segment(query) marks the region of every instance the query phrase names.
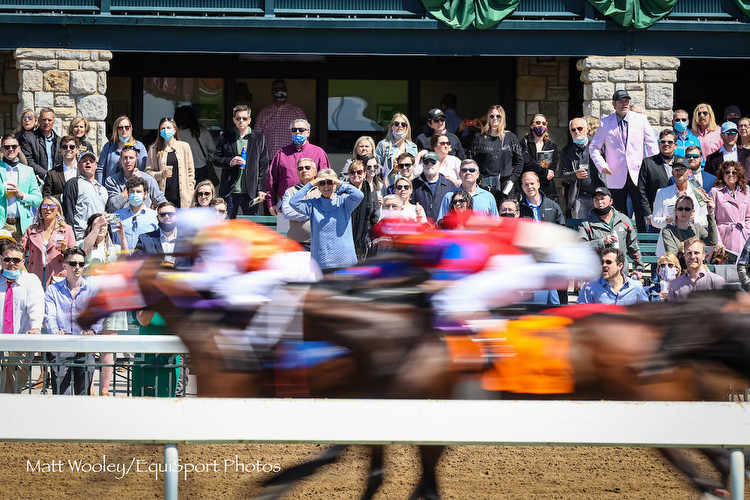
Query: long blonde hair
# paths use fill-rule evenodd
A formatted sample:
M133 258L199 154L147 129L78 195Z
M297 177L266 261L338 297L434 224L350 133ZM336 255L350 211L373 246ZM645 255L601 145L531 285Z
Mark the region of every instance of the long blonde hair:
M56 198L52 197L45 197L42 201L42 205L50 201L56 205L57 209L56 215L54 223L56 225L55 229L59 229L64 231L67 225L64 218L61 204ZM34 218L33 224L40 229L44 229L43 222L41 204Z
M695 108L693 114L692 123L693 125L692 130L694 134L698 134L700 132L700 128L698 124L698 112L700 108L705 107L709 114L709 122L708 131L715 131L718 125L717 125L714 112L712 108L709 104L705 103L699 103Z
M398 112L393 115L388 128L388 131L385 138L388 141L399 146L408 142L411 142L411 129L410 122L407 116L402 113ZM406 130L404 135L401 139L397 139L392 135L393 129L393 124L400 116L407 125Z
M488 139L491 135L490 120L490 116L494 110L499 110L501 116L499 126L500 130L498 136L502 139L504 138L504 134L507 132L506 127L506 113L504 109L501 105L497 104L490 107L487 113L487 119L485 125L482 130L482 136Z

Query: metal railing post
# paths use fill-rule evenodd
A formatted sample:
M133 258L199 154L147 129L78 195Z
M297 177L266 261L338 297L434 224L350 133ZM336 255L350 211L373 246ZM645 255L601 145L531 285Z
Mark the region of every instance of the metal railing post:
M731 500L744 500L745 469L744 458L744 453L742 449L732 449L730 453L730 495Z
M164 482L164 496L165 500L177 500L178 496L178 483L179 479L178 464L178 450L176 444L165 444L164 449L164 457L165 469Z

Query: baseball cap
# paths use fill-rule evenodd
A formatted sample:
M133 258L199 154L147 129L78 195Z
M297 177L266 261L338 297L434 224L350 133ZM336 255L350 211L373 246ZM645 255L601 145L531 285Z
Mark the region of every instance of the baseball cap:
M604 187L597 187L594 192L594 196L598 195L599 194L611 197L611 193L608 188Z
M439 163L439 156L434 152L429 152L424 155L424 156L422 160L423 164L426 160L432 160L436 162L437 163Z
M738 128L736 124L734 122L729 121L725 122L721 125L721 134L725 134L729 131L737 131L738 133Z
M623 98L627 98L629 99L631 98L626 90L617 90L613 95L612 101L615 102Z
M437 108L432 108L428 113L428 119L432 121L436 120L436 119L441 117L445 117L445 114L441 109Z
M679 166L683 167L687 169L691 169L688 161L685 157L675 156L672 165L672 169L674 169Z
M5 239L9 240L13 242L17 242L16 241L13 237L11 232L7 230L3 229L0 229L0 240Z
M91 156L96 163L97 159L96 156L93 152L93 151L88 150L82 152L78 155L77 160L79 163L84 157L88 156Z

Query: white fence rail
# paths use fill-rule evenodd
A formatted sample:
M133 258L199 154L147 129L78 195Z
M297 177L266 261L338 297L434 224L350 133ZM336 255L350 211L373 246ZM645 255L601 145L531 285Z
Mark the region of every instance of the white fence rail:
M144 336L134 335L48 335L0 335L0 351L53 352L125 352L182 354L189 352L178 336L169 335L148 335Z
M59 398L52 396L0 395L0 407L13 408L14 412L0 412L0 440L57 442L74 441L164 443L166 464L177 464L176 443L285 443L502 445L681 447L732 447L732 499L742 499L744 494L744 458L739 448L750 447L750 405L726 402L695 403L683 402L460 401L376 400L183 399ZM165 477L165 498L177 498L177 476ZM132 414L149 415L149 426L133 424ZM107 414L108 419L80 421L81 414ZM264 426L248 425L249 418L262 414ZM45 418L53 405L57 418Z

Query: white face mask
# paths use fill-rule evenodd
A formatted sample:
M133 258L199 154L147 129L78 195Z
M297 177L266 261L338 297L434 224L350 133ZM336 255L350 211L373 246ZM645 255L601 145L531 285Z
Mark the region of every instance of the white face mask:
M670 281L674 280L677 276L677 267L659 267L659 275L661 279L666 281Z

